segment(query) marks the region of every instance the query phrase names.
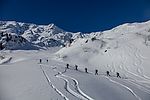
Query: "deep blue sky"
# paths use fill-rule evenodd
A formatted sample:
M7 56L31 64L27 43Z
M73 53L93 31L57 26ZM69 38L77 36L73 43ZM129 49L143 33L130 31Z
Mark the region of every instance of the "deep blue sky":
M121 24L128 22L140 22L150 20L150 0L0 0L0 20L13 20L23 22L33 23L40 24L46 24L53 23L55 24L59 27L65 30L75 32L79 31L83 32L100 31L113 28L114 27Z

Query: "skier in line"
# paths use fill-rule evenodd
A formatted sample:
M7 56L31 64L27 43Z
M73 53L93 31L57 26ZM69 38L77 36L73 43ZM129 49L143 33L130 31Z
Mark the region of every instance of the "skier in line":
M42 59L40 59L40 63L42 63Z
M88 73L87 68L85 68L85 72Z
M119 72L116 73L117 77L121 78L121 75L120 77Z
M75 66L75 70L78 70L78 66L76 64Z
M98 75L98 70L96 69L95 71L95 75Z
M111 76L110 75L109 71L106 71L107 76Z
M66 68L69 69L69 64L66 64Z

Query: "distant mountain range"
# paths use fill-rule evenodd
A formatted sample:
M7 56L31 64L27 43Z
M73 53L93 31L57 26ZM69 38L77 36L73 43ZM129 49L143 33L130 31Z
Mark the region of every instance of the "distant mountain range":
M78 33L67 32L59 28L53 24L45 25L40 25L25 23L18 22L12 21L0 21L0 45L1 49L35 49L51 47L56 47L65 46L70 40L74 38L81 37L81 33L80 32Z
M147 40L150 40L150 36L144 33L150 32L150 21L143 23L130 23L124 24L107 31L101 32L92 32L88 34L86 34L79 32L76 33L64 31L65 30L61 29L53 24L45 25L39 25L27 23L23 23L14 21L0 21L0 49L40 49L41 48L45 49L49 47L56 47L65 46L69 43L78 38L91 37L89 38L98 37L105 33L105 34L109 33L114 34L122 33L122 34L126 33L133 32L133 31L142 36L145 37L145 40L147 44L148 46L149 44ZM142 30L142 34L140 34L141 32ZM117 36L116 34L115 36Z

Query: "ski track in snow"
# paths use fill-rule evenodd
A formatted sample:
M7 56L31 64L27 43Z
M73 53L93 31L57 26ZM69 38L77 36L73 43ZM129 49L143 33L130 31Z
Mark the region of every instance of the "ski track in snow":
M135 82L139 82L136 84L138 84L149 90L150 90L150 84L145 82L137 81Z
M126 72L134 76L141 78L145 80L150 81L149 79L146 79L146 78L136 74L127 70L125 70Z
M124 62L122 62L122 68L124 69L124 71L128 72L130 74L143 79L150 81L150 78L143 74L141 66L143 62L144 58L143 60L143 55L141 58L140 50L134 46L134 45L130 43L131 44L127 44L128 49L129 47L130 53L127 54L132 58L131 54L129 54L133 52L130 52L134 49L133 53L134 51L134 57L135 55L136 59L133 64L133 67L134 65L137 69L136 68L137 72L137 73L141 74L139 75L134 73L130 71L129 70L127 67L123 66L124 65L126 65L124 63L128 60L124 57L121 59L124 59ZM138 64L136 61L137 59L139 62ZM124 50L126 49L125 47Z
M119 85L123 87L129 91L136 99L137 97L137 100L142 100L132 89L127 86L113 80L108 77L105 76L105 78L109 80L111 82Z
M126 46L130 48L128 49L132 49L131 50L130 52L132 55L132 52L131 51L134 50L133 53L135 57L133 64L134 66L139 67L142 63L143 62L142 59L137 55L139 55L139 51L138 48L137 48L132 44L131 43ZM133 57L131 55L128 56Z
M74 78L70 77L71 76L62 75L62 76L70 78L72 81L73 79L73 81L75 84L75 91L76 89L78 93L89 100L95 100L93 99L84 93L82 91L79 86L79 85L78 81Z
M61 79L65 81L65 87L64 85L65 90L77 98L81 100L94 100L94 99L87 95L80 89L78 81L76 79L69 76L63 74L68 70L66 69L62 72L61 72L57 70L57 66L49 66L46 64L42 64L43 66L47 66L52 68L56 73L57 71L57 74L53 76L57 76L56 77ZM77 91L78 92L73 91L70 87L70 83L68 79L66 78L70 78L75 84L74 85L75 88L73 89ZM44 72L46 76L47 77L48 77L46 73L47 72ZM57 89L56 86L55 88ZM49 79L48 81L50 81Z
M149 77L145 78L147 77L143 75L139 75L134 73L130 71L129 70L127 67L123 66L124 65L122 61L122 64L120 65L123 70L129 74L139 78L141 78L145 80L150 81Z
M65 82L65 88L69 93L78 98L82 100L94 100L94 99L85 94L79 87L79 84L77 80L76 79L69 76L62 74L66 72L66 68L64 72L59 72L59 71L55 69L53 69L59 73L60 74L56 74L55 76L64 80ZM71 89L69 85L69 81L64 77L70 78L70 79L74 81L72 82L75 82L74 86L75 84L75 89L77 92L77 93L72 90Z
M63 74L67 71L66 68L64 72L60 72L56 69L57 67L58 66L54 66L52 67L51 65L52 69L54 67L54 69L53 70L59 73L55 75L57 77L64 80L65 82L65 87L66 91L73 95L74 96L82 100L95 100L93 99L84 93L83 93L79 87L78 82L77 80L69 76ZM135 96L136 99L137 97L137 100L142 100L132 89L125 85L120 83L121 82L117 82L105 76L103 77L105 77L110 81L121 86L126 89ZM128 80L128 82L130 82L132 84L136 85L138 89L139 89L144 92L148 94L150 94L150 90L145 87L144 86L133 81ZM74 85L76 92L71 89L69 84L70 84L68 79L66 78L70 78L75 84ZM124 70L130 74L131 74L138 77L145 79L144 77L138 75L131 72L127 69L120 65Z
M51 85L51 89L52 88L63 98L65 99L63 100L69 100L66 96L55 87L50 80L48 76L40 64L40 67L49 85L50 87Z
M74 96L82 100L87 100L87 99L77 93L72 90L71 89L69 85L69 81L65 78L58 75L55 77L57 77L64 80L65 82L65 87L66 91L67 91Z
M130 80L126 80L132 84L136 85L137 87L138 88L144 92L145 92L150 95L150 90L149 90L142 85L137 83L137 82L132 81Z
M142 69L140 65L142 65L144 59L146 59L146 58L142 56L139 49L132 44L130 42L130 45L136 49L135 53L134 54L136 58L140 61L140 64L138 64L134 65L138 67L137 72L140 74L141 74L141 76L148 80L150 80L150 78L148 76L144 75L144 72L143 74ZM139 65L140 66L138 66L138 65Z

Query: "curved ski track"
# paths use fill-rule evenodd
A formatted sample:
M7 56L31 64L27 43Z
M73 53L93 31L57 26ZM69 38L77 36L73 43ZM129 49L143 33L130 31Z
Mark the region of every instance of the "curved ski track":
M137 97L137 100L142 100L132 89L127 86L113 80L105 76L105 78L106 78L111 82L115 84L117 84L123 87L129 91L136 99Z
M50 87L51 85L51 89L52 88L63 98L65 99L63 100L69 100L66 96L55 87L50 80L47 74L44 70L40 64L40 67L49 85Z

